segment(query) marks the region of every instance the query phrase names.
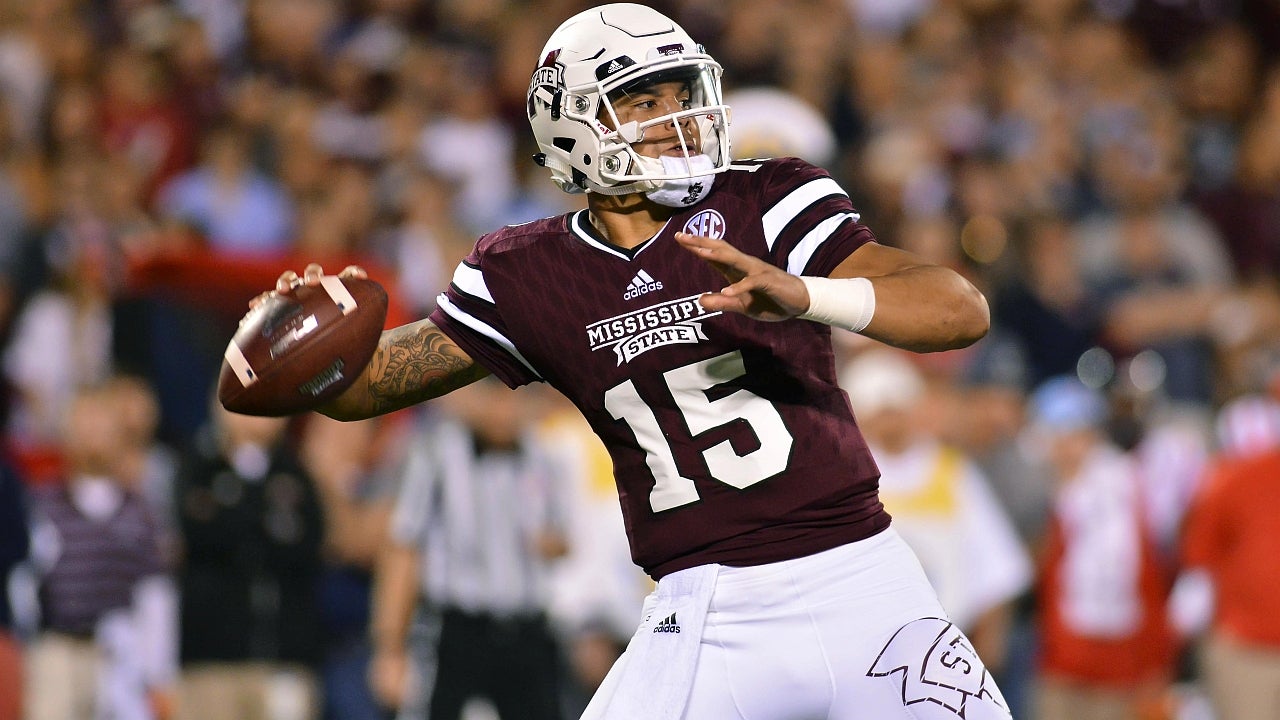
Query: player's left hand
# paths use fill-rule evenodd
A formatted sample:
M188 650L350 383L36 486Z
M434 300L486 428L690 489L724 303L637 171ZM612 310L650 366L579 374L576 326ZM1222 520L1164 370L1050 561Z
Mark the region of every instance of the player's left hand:
M706 293L700 297L701 304L706 310L736 312L759 320L780 321L795 317L808 309L810 301L806 287L799 278L763 260L746 254L722 240L676 232L675 237L678 243L707 262L732 283L718 292Z

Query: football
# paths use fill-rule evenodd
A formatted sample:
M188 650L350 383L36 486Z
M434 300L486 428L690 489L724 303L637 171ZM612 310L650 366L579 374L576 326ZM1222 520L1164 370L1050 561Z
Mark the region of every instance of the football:
M319 285L301 285L284 292L273 293L245 315L225 351L218 382L218 399L226 410L246 415L281 416L312 410L347 389L368 363L375 350L387 316L388 296L383 287L373 280L350 277L323 276Z

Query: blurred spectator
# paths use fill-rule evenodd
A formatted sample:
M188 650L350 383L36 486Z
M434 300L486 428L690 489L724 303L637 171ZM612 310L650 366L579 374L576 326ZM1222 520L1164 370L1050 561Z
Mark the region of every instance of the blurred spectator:
M315 92L303 87L288 87L276 88L265 82L260 88L255 82L245 89L246 97L241 101L251 106L261 101L267 106L261 110L271 113L259 130L266 130L264 146L269 155L274 175L292 200L296 202L308 197L322 195L326 188L327 174L332 159L317 143L312 133L319 110L320 99ZM264 93L267 97L259 99L252 96L258 92ZM257 113L257 107L245 109Z
M172 89L166 70L158 58L135 46L120 46L107 53L102 70L102 142L107 153L123 157L141 174L145 197L154 198L155 192L178 173L195 163L198 144L196 130Z
M244 3L203 0L177 0L176 5L186 15L196 20L203 29L209 49L225 67L235 67L239 58L239 54L243 52L246 39L246 8Z
M1217 459L1224 463L1264 453L1280 446L1280 401L1271 395L1259 391L1239 396L1224 404L1217 414L1214 425L1218 452Z
M1010 341L998 330L979 343L978 350L948 392L934 402L948 408L942 439L955 444L971 457L987 480L1018 534L1024 548L1035 551L1044 536L1051 515L1053 483L1033 447L1022 436L1026 418L1026 367L1018 344ZM1014 601L1004 665L997 679L1014 717L1031 717L1031 702L1035 681L1035 659L1039 621L1035 606L1034 587L1030 587Z
M4 375L15 391L14 404L7 425L9 443L23 455L47 453L59 440L62 418L78 388L104 381L111 371L112 318L109 306L121 280L122 259L102 209L102 161L89 156L66 159L58 168L59 193L57 221L40 243L50 273L49 282L25 302L14 323L13 334L4 350Z
M0 94L0 346L8 339L16 316L23 302L38 286L39 281L30 267L32 257L40 252L33 230L39 220L41 193L33 186L40 163L13 136L11 119L6 112L6 99ZM0 409L7 404L7 391L0 391Z
M880 470L880 495L897 529L917 555L951 620L963 629L992 673L999 675L1003 667L1014 600L1031 586L1032 562L1013 525L977 466L960 449L939 440L939 418L929 416L934 407L925 378L908 357L893 351L875 348L862 351L843 367L839 377Z
M766 0L746 0L737 4L734 12L718 13L715 18L719 26L714 45L720 62L728 69L727 74L744 85L759 85L782 86L785 80L786 54L791 47L789 42L780 42L788 24L788 8Z
M123 276L126 264L140 261L169 248L170 238L161 235L159 225L147 209L147 201L141 173L123 158L110 158L101 173L101 213L113 243L121 257L117 271Z
M1105 337L1125 356L1145 349L1156 350L1166 366L1166 392L1177 400L1208 403L1215 394L1211 380L1213 312L1230 291L1231 272L1220 241L1202 219L1185 213L1136 210L1108 220L1084 224L1078 229L1082 253L1099 252L1085 263L1093 263L1086 275L1097 293L1102 311ZM1103 243L1111 247L1102 251Z
M1280 127L1280 68L1273 67L1251 97L1255 113L1240 119L1238 130L1241 136L1234 173L1228 186L1200 194L1200 205L1221 231L1235 268L1241 279L1251 282L1274 277L1280 272L1280 245L1275 242L1273 230L1280 221L1280 144L1276 137L1276 129Z
M1098 342L1101 329L1100 309L1081 276L1069 223L1056 216L1043 216L1028 221L1022 245L1022 273L1001 285L992 298L993 324L1014 343L1026 366L1025 388L1030 389L1052 377L1074 371L1081 356Z
M327 68L330 100L319 109L312 132L319 147L332 156L348 160L371 162L382 160L387 154L387 131L378 112L385 101L387 80L385 71L393 61L394 57L385 57L384 53L398 53L398 48L379 49L360 42L369 36L357 36L344 44L331 58Z
M4 111L6 102L0 97L0 276L7 278L12 277L21 246L30 223L34 222L29 205L30 199L26 197L28 188L24 186L22 150L13 135L12 121Z
M88 81L63 83L55 88L49 102L47 112L47 125L44 129L43 147L45 152L54 162L73 157L86 157L101 156L102 144L100 134L102 100L95 85Z
M1135 0L1125 3L1095 2L1095 7L1108 19L1123 20L1126 26L1142 39L1147 52L1159 61L1168 62L1175 61L1182 56L1188 46L1216 24L1230 16L1231 5L1223 3L1169 3L1158 0Z
M325 56L326 42L330 40L341 19L342 4L336 0L284 0L277 2L257 2L245 4L243 8L244 18L243 28L247 35L246 59L256 67L293 84L318 85L327 65ZM220 15L229 16L235 11L223 10Z
M458 720L469 701L488 700L503 719L561 720L557 643L548 621L548 562L566 554L565 472L554 465L533 434L527 406L492 376L440 401L448 416L432 417L420 428L406 465L391 528L392 541L384 551L378 568L373 625L375 652L372 681L383 702L402 709L402 716L431 720ZM415 669L407 647L413 610L423 600L434 637Z
M1219 413L1219 454L1191 510L1183 541L1185 570L1178 583L1172 614L1184 632L1195 635L1209 629L1201 657L1204 681L1219 720L1248 720L1278 717L1280 709L1280 576L1274 559L1279 551L1275 520L1280 509L1280 404L1266 397L1256 396L1233 399Z
M449 280L449 269L468 252L471 240L457 225L451 212L453 189L446 179L424 172L412 171L398 189L395 207L399 222L376 239L380 246L376 249L387 261L389 266L413 270L399 272L396 282L398 293L416 316L426 316L434 309L437 295Z
M176 596L162 558L158 531L145 501L124 483L121 474L123 428L117 421L114 394L101 386L78 391L69 408L62 442L67 470L66 483L42 488L34 495L32 556L39 583L41 630L27 652L27 720L68 720L86 718L150 719L171 717L176 677Z
M172 222L189 227L218 252L233 256L281 254L289 248L293 230L293 204L277 183L252 167L247 137L242 129L232 125L224 125L205 134L202 165L175 178L162 189L158 204L162 216Z
M951 186L944 170L945 157L940 143L923 129L912 123L880 129L868 141L861 155L859 172L865 184L866 196L863 206L864 217L874 217L876 223L885 227L878 235L888 244L897 245L904 235L902 227L914 217L938 217L950 201Z
M57 34L55 28L63 23L72 24L74 20L65 8L57 8L55 3L40 5L18 3L4 9L4 16L0 21L0 92L6 100L4 109L15 134L20 138L29 141L34 139L39 129L39 121L49 87L51 70L42 50L45 44Z
M399 453L389 449L405 441L397 418L383 418L347 424L317 414L308 417L301 441L300 455L316 482L325 515L325 561L319 589L325 647L320 673L324 704L324 717L333 720L378 720L384 716L368 684L372 646L370 637L373 573L378 555L387 543L389 520L394 502L398 478L391 467Z
M302 256L322 262L326 259L347 256L368 250L378 210L373 179L367 170L359 164L348 162L332 162L327 175L325 192L309 197L303 202L297 237L294 241L295 251Z
M161 419L159 402L155 390L146 379L133 375L116 374L104 384L104 391L110 395L122 436L120 447L120 475L123 485L138 495L147 503L157 527L164 561L168 568L176 567L181 544L174 493L179 459L177 452L157 437Z
M1211 324L1216 306L1229 293L1233 275L1220 235L1200 212L1182 199L1186 188L1185 147L1180 144L1181 119L1162 93L1163 85L1159 77L1141 65L1131 65L1096 90L1083 119L1084 142L1099 207L1074 229L1084 279L1099 301L1106 340L1124 356L1149 348L1159 353L1167 367L1166 392L1175 399L1207 403L1214 395L1209 369L1212 363Z
M178 717L184 720L314 720L320 716L316 671L322 648L317 584L321 576L324 517L317 489L286 441L287 419L250 417L228 413L215 403L209 424L181 463L176 494L185 553L178 575L183 599L181 621L182 688Z
M1026 417L1028 371L1020 344L1009 339L1003 331L997 330L986 337L967 365L959 371L951 386L949 412L941 432L943 439L956 444L970 456L986 476L1026 548L1033 547L1043 535L1051 507L1052 484L1042 464L1022 438Z
M165 49L167 65L173 74L174 94L199 133L215 124L219 118L224 117L228 106L228 84L224 79L225 70L221 65L203 25L195 19L174 17Z
M513 162L515 140L513 128L498 116L492 74L486 59L468 51L440 47L434 49L437 65L432 72L444 74L441 79L446 85L448 104L428 119L419 136L418 145L421 161L433 173L449 180L455 188L457 217L465 228L477 235L507 221L502 212L511 204L517 186Z
M847 0L850 9L861 30L870 34L883 34L900 36L930 8L933 3L929 0Z
M1244 121L1254 101L1254 91L1258 83L1259 60L1257 43L1243 26L1227 24L1196 38L1179 64L1174 75L1182 106L1189 122L1187 139L1190 185L1197 197L1221 189L1234 182L1239 164Z
M775 87L741 88L726 94L725 101L733 110L733 119L730 129L732 144L736 156L744 158L797 156L820 166L827 166L835 159L836 139L828 121L812 106L795 96Z
M14 620L8 593L10 574L14 568L27 559L29 546L28 505L22 481L8 462L0 462L0 587L6 590L0 593L0 720L19 720L22 715L23 693L23 672L21 644L14 632Z
M1218 364L1215 368L1220 397L1228 397L1253 390L1257 364L1276 352L1277 329L1280 325L1280 303L1275 278L1280 275L1280 244L1276 240L1275 228L1280 227L1280 143L1276 142L1276 131L1280 126L1280 68L1273 67L1252 99L1253 114L1239 122L1241 139L1235 176L1230 184L1217 190L1199 193L1198 203L1220 230L1240 282L1237 288L1214 308L1213 330L1219 346Z
M393 222L407 209L401 206L406 186L414 176L424 170L418 154L417 141L428 111L420 99L411 96L401 88L398 94L388 99L380 114L385 155L380 162L370 166L375 172L379 206L385 217Z
M1260 43L1262 54L1267 61L1273 62L1280 58L1280 6L1270 2L1254 3L1243 3L1240 9L1239 19L1244 26L1250 30Z
M1137 472L1131 459L1108 440L1103 430L1107 411L1104 397L1073 377L1062 376L1043 383L1031 396L1032 431L1038 435L1057 483L1051 527L1042 552L1042 566L1037 592L1041 610L1042 638L1040 661L1041 678L1037 702L1039 720L1077 720L1161 717L1172 678L1175 657L1174 636L1165 614L1170 570L1161 563L1146 517Z
M1187 510L1202 481L1211 448L1210 412L1205 405L1170 401L1156 384L1161 368L1158 356L1148 351L1118 365L1116 375L1107 389L1110 415L1107 430L1112 440L1130 453L1138 472L1142 498L1149 529L1158 551L1169 561L1176 559L1179 539Z
M591 6L582 0L547 0L534 4L498 0L482 3L453 2L454 7L465 8L469 5L488 6L495 18L493 25L499 29L498 40L490 43L489 50L494 56L495 86L499 92L503 114L510 122L524 122L527 109L526 94L530 79L530 60L537 57L550 34L557 26L559 18L570 16ZM695 2L682 2L680 8L694 8ZM525 153L517 158L522 162L532 153ZM543 173L538 173L543 185L547 184ZM390 0L394 3L404 0Z

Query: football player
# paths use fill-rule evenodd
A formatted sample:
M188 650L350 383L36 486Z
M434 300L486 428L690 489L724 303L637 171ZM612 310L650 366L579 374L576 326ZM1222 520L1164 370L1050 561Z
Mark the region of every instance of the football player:
M644 5L608 4L575 15L555 30L538 59L527 96L527 115L541 151L535 158L567 193L586 193L589 209L497 230L480 238L427 319L387 331L358 382L321 412L350 420L390 412L443 394L492 373L511 386L547 382L574 402L609 449L634 560L658 581L636 634L583 717L617 719L1008 718L1003 699L964 635L948 620L914 556L899 538L877 498L877 469L836 380L830 327L845 328L897 347L926 352L967 346L986 334L990 316L982 294L955 272L879 243L830 174L799 159L736 160L729 154L729 108L722 102L719 64L676 23ZM284 272L277 287L318 282L323 270L313 263L301 275Z

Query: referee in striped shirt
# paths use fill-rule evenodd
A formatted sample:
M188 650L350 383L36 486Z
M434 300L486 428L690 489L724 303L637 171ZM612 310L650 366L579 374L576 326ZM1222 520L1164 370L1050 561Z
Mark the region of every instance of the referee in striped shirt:
M400 707L402 719L457 720L468 702L479 697L490 701L503 720L561 720L557 645L546 616L549 562L566 553L564 477L532 434L524 394L512 394L500 381L490 377L434 405L445 413L427 416L406 462L403 483L391 524L392 543L383 553L377 576L372 629L375 653L371 674L375 692L387 705ZM407 650L410 624L419 600L425 608L432 652L414 664Z

